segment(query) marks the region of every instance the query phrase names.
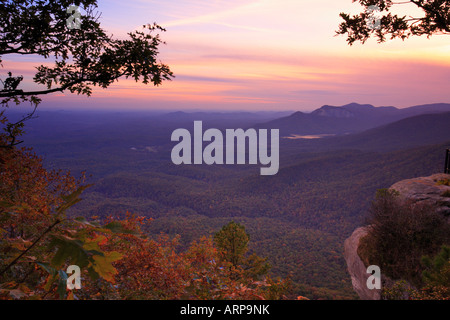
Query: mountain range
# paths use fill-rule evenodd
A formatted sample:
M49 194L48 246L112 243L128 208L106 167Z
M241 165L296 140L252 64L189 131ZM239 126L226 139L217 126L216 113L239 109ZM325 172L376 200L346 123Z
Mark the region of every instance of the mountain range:
M378 127L407 118L425 114L450 112L450 104L444 103L440 103L414 106L402 109L390 106L386 107L375 107L369 104L350 103L342 106L335 106L325 105L317 109L310 113L306 113L298 111L290 115L266 122L258 124L257 128L275 129L279 127L281 136L302 135L317 135L322 134L341 135L359 132Z
M282 139L282 146L286 154L295 154L301 151L325 151L346 149L383 152L411 148L434 144L439 144L450 140L450 112L435 114L423 114L410 117L403 119L374 128L353 134L324 137L320 139Z

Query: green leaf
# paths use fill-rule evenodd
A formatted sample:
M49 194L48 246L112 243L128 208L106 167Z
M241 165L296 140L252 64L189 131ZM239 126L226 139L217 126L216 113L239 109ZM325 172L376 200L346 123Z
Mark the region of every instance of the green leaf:
M88 273L90 277L92 280L96 280L99 279L100 275L95 271L93 267L89 267L88 269Z
M117 270L113 267L112 263L122 258L121 254L117 252L103 253L100 249L98 243L106 238L101 236L91 241L84 243L82 241L65 236L53 234L51 244L52 245L57 247L57 251L51 262L50 268L47 264L41 264L41 266L53 275L55 268L60 268L66 261L70 259L70 263L77 265L81 268L84 267L88 267L89 274L94 280L101 277L108 281L113 282L114 280L114 275L117 274ZM65 273L58 272L59 278L63 277ZM58 286L62 285L60 282Z
M96 272L103 278L108 281L113 282L114 280L114 275L117 274L117 270L113 267L112 263L116 261L122 259L123 255L117 252L111 252L106 254L104 255L106 256L99 256L97 255L93 257L94 262L93 267L95 271Z
M67 275L63 270L59 270L58 273L59 277L58 286L57 292L60 298L60 299L64 299L66 295L67 283L68 276Z
M56 211L60 214L64 212L69 208L77 203L82 200L79 197L83 191L93 185L84 185L86 186L81 186L76 190L70 194L66 196L62 195L61 197L64 201L64 203L59 206Z
M103 255L99 246L99 243L103 241L105 241L108 239L104 236L98 236L97 238L90 240L85 241L84 245L83 246L84 249L90 251L88 252L98 253L99 255Z
M51 262L51 265L56 268L58 268L66 262L70 258L71 263L77 265L81 268L82 267L86 267L89 263L89 254L83 247L83 242L79 240L60 235L53 235L50 245L52 247L56 246L58 249L56 253Z
M53 268L50 264L42 262L36 262L37 266L38 265L47 272L54 277L55 276L57 275L58 271L57 269Z

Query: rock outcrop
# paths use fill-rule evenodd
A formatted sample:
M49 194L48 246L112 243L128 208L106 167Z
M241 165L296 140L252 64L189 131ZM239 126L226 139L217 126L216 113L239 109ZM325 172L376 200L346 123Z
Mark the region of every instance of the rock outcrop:
M412 200L418 203L426 202L437 206L440 213L450 218L450 186L443 184L439 184L439 181L450 181L450 174L435 174L431 176L409 179L400 181L391 186L391 188L399 192L401 197Z
M445 181L449 182L450 174L435 174L428 177L421 177L399 181L390 187L399 192L400 196L406 199L410 199L418 203L425 202L437 205L439 213L446 215L450 224L450 187L444 183L438 183ZM381 290L370 290L367 286L367 279L371 275L367 273L367 268L357 253L360 239L367 234L368 227L360 227L354 231L352 235L344 241L344 257L346 261L349 273L351 277L353 287L355 291L362 300L377 300L381 299ZM391 283L391 280L382 275L382 286L387 282Z
M367 228L361 227L356 229L353 233L349 238L345 240L344 247L344 255L351 278L353 288L359 296L361 300L380 300L381 296L381 290L374 289L372 290L367 287L367 281L370 275L367 272L367 268L357 253L358 248L360 239L367 234Z

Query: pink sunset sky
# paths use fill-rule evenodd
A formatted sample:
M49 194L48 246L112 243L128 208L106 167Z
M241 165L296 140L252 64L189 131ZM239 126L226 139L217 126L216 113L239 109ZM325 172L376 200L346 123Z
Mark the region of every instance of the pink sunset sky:
M42 108L57 109L87 108L92 109L149 109L192 110L196 109L281 111L288 110L310 111L325 104L340 105L354 102L385 106L407 107L414 105L450 101L450 36L417 37L378 44L374 38L363 45L359 43L349 46L344 36L334 36L340 22L339 12L358 13L362 6L349 0L153 0L100 0L98 10L102 13L101 20L102 26L116 37L124 37L127 32L140 28L143 24L156 22L168 30L161 37L167 44L162 47L159 56L162 62L170 66L176 78L159 86L137 84L131 80L122 80L107 89L95 89L91 98L68 93L44 95ZM5 57L0 76L4 80L7 70L25 76L24 87L38 89L37 85L31 83L35 66L40 62L32 57ZM397 9L415 17L421 14L412 4L404 4Z

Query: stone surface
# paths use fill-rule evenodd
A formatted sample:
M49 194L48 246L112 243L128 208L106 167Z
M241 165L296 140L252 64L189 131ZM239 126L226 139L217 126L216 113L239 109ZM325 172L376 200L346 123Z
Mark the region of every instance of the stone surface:
M391 186L391 188L399 192L400 196L418 202L416 203L426 202L434 204L438 206L438 211L448 217L450 217L450 197L445 197L442 195L446 192L450 193L450 186L442 185L438 185L438 181L446 179L450 179L450 174L435 174L431 176L409 179L400 181Z
M450 197L443 196L446 192L450 192L450 186L443 185L439 185L438 181L450 178L450 174L435 174L431 176L410 179L399 181L390 187L399 192L401 197L405 199L410 199L418 203L423 202L431 203L438 206L438 212L448 217L450 224ZM354 231L352 235L344 241L344 257L346 261L349 274L350 274L353 288L362 300L377 300L381 299L381 290L371 290L367 288L367 279L371 275L367 273L367 269L357 252L360 240L363 237L367 234L368 227L360 227ZM382 275L382 286L391 281L391 280Z
M363 262L358 255L357 252L360 240L363 237L367 234L367 227L360 227L354 231L352 235L344 241L344 257L346 261L349 274L351 275L352 285L361 300L380 300L381 294L381 290L374 289L370 290L367 286L367 280L369 277L371 275L367 273L367 269Z

